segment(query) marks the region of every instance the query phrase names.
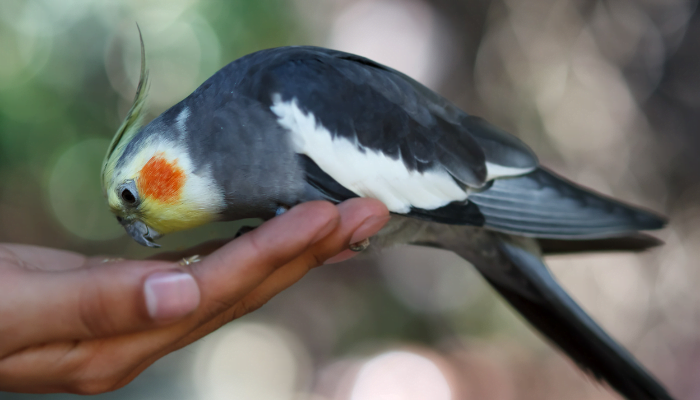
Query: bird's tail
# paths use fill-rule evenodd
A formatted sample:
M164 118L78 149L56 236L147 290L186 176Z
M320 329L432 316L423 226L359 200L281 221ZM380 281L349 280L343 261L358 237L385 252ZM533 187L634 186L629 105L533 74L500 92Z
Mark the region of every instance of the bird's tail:
M551 239L578 240L597 239L626 236L645 230L661 229L665 224L665 219L651 212L624 203L582 187L541 167L532 172L521 176L494 180L492 185L480 192L469 194L470 204L474 204L484 219L483 226L498 231L523 236Z
M536 239L543 255L565 254L595 252L640 252L663 244L663 241L653 236L643 233L632 233L625 236L595 239L570 240L538 238Z
M553 277L539 256L497 234L493 234L492 238L478 243L479 250L460 244L457 239L443 237L438 246L453 251L471 262L502 297L523 316L535 328L543 334L577 363L579 367L599 380L603 380L629 400L673 400L668 392L640 364L633 356L614 340L570 298Z

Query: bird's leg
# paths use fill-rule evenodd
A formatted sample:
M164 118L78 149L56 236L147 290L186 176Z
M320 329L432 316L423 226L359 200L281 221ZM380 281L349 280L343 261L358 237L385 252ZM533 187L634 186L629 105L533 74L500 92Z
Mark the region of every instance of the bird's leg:
M350 251L359 252L366 250L370 245L370 241L369 238L367 238L363 240L355 243L351 243L349 246Z
M284 213L289 210L289 207L285 206L279 206L276 211L275 216L278 216Z

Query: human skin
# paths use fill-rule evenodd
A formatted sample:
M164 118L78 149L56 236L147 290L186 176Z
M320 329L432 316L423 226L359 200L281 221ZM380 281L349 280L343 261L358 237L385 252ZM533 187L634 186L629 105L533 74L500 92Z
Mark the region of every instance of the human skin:
M297 281L312 269L327 262L350 258L354 253L348 250L348 245L373 235L389 220L388 210L381 202L370 199L352 199L336 206L326 202L309 202L295 207L235 240L209 242L181 253L160 254L157 260L112 260L105 262L106 257L90 257L61 250L14 244L0 244L0 391L41 393L58 392L93 394L114 390L126 385L156 360L195 341L231 321L257 309L274 296ZM180 259L199 254L201 261L187 265Z

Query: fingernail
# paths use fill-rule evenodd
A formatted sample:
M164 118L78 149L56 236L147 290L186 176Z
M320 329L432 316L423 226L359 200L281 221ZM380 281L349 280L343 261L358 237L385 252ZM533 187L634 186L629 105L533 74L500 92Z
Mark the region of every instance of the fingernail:
M144 293L148 312L152 319L157 320L170 320L180 318L195 310L199 304L200 300L200 292L197 284L193 277L187 273L177 272L159 272L151 275L146 279L144 286Z
M313 238L311 243L313 244L319 241L324 238L334 230L338 225L339 221L339 217L330 220Z
M378 232L389 220L391 216L373 216L366 219L359 228L355 230L350 240L350 243L356 243L364 240L372 236Z

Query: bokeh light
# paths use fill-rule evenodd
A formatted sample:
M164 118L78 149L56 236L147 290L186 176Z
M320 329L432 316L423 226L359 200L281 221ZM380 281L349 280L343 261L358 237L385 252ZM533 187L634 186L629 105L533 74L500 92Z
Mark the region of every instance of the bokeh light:
M353 2L343 9L335 19L326 46L364 56L397 69L432 88L437 88L449 58L446 53L450 46L450 39L440 18L429 5L419 0L368 0Z
M308 384L310 364L303 346L293 334L280 327L263 323L247 322L231 323L205 339L199 345L197 358L193 366L194 380L201 398L211 400L227 400L233 398L243 400L267 399L274 400L293 400Z
M124 234L123 228L117 224L112 216L104 212L104 204L100 201L102 197L102 192L99 179L95 178L102 165L103 156L99 156L109 143L107 139L89 139L72 145L61 154L51 171L48 186L48 195L54 214L66 230L82 239L91 240L106 240L116 238Z
M454 399L447 379L437 365L429 359L420 355L405 351L391 351L377 356L367 361L360 369L355 379L349 400L417 400L429 398L433 400L449 400Z

